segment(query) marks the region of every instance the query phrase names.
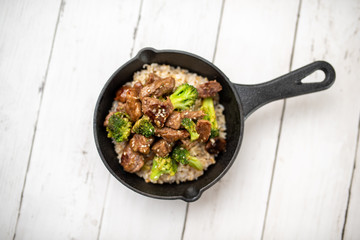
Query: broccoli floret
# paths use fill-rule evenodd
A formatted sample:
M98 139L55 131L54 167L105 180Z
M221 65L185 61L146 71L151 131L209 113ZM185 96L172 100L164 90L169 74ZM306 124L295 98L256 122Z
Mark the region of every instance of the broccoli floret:
M154 135L155 131L155 129L153 125L151 124L150 119L148 116L145 115L135 123L132 129L132 132L140 134L146 137L150 137L150 136Z
M190 155L189 151L182 147L178 146L173 150L171 157L176 161L182 164L187 164L194 168L198 170L203 170L203 166L199 160L197 158Z
M177 162L171 158L169 157L163 157L155 156L153 160L153 163L151 171L150 178L153 180L158 180L161 175L166 174L170 174L172 177L177 171Z
M211 125L211 133L210 138L213 138L219 136L219 132L218 125L216 118L215 107L214 109L213 99L210 97L203 99L201 110L206 114L204 118L206 120L210 121Z
M215 129L213 128L212 127L210 137L208 138L214 138L219 136L219 129Z
M181 125L189 132L191 141L194 141L199 138L199 135L196 130L196 124L192 120L188 118L184 118L183 120L182 118Z
M198 92L196 88L193 86L186 83L181 85L176 89L174 93L169 96L171 97L169 97L174 108L175 109L182 110L189 109L195 102L198 96Z
M117 142L120 142L127 141L131 131L131 127L132 125L128 115L124 113L120 112L115 112L109 119L108 125L107 125L106 129L108 133L107 137L112 138Z

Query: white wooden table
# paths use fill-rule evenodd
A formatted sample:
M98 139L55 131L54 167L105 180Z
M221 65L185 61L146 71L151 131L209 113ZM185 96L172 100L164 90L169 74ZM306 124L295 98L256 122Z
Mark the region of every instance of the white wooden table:
M237 0L155 0L105 0L0 0L0 239L333 239L360 239L360 162L359 129L360 97L360 0L259 0L255 1ZM337 79L333 87L326 91L276 102L259 109L245 122L245 133L240 153L230 171L215 185L204 193L198 201L188 204L180 200L166 201L147 198L129 190L109 174L95 149L92 131L92 119L95 102L103 85L115 70L143 47L153 47L159 49L179 49L195 53L215 63L235 83L251 84L267 81L316 60L326 60L336 68Z

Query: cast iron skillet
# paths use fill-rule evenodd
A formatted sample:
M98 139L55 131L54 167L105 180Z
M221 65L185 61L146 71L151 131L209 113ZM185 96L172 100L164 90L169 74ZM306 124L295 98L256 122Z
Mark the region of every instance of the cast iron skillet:
M235 160L242 141L245 119L258 108L272 101L327 89L335 82L335 71L329 63L322 61L315 62L268 82L254 85L244 85L231 83L224 73L219 70L214 64L196 55L182 51L170 50L156 50L152 48L144 48L132 59L119 68L109 79L102 90L96 104L93 123L95 142L101 158L111 174L123 184L134 191L149 197L164 199L181 199L188 202L197 200L203 192L217 182L228 170ZM202 176L196 180L179 184L155 184L147 183L135 174L128 173L123 170L117 159L111 139L107 138L107 134L103 124L105 118L111 106L117 90L125 83L132 80L134 72L141 70L143 65L150 63L167 64L187 69L211 80L215 79L222 85L223 89L220 93L220 101L225 107L227 134L227 149L217 157L216 164L209 167ZM322 82L302 83L301 80L318 69L325 73L325 78Z

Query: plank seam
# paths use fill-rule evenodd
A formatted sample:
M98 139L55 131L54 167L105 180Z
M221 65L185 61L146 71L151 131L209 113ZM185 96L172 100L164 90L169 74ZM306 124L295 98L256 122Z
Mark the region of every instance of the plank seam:
M184 238L185 231L186 229L186 225L188 213L189 205L191 203L187 203L186 205L185 214L183 227L181 236L181 240L185 239Z
M352 174L350 180L349 188L348 193L347 203L345 212L343 228L342 227L341 239L343 240L344 238L346 227L347 220L349 207L350 203L352 186L353 184L354 173L356 168L357 154L357 150L359 146L360 132L360 116L359 114L358 130L356 143L355 148L354 162L353 165Z
M48 60L43 81L40 87L39 86L40 99L37 113L34 128L31 145L28 159L27 164L24 180L21 194L18 211L18 215L16 220L14 233L13 238L13 240L16 238L16 235L18 224L20 217L21 213L24 194L24 189L25 191L27 177L29 169L32 156L32 153L36 135L38 122L43 99L44 91L52 58L53 51L56 37L59 24L61 15L63 13L65 4L64 0L61 0L60 3L58 14L56 22L52 41Z
M215 60L215 59L217 51L218 42L221 28L223 15L225 3L225 0L223 0L222 3L220 15L219 20L217 31L216 39L215 44L213 56L212 61L214 64Z
M135 45L136 41L137 33L141 18L142 7L143 5L143 0L141 0L139 8L139 13L136 25L134 29L133 38L133 44L130 51L130 58L134 57L133 56L133 52Z
M275 173L279 147L280 143L281 136L283 124L283 121L286 108L286 99L284 99L283 102L282 110L280 120L279 130L276 148L275 151L275 155L272 170L270 181L270 184L268 193L266 207L264 217L263 225L261 235L261 240L264 238L264 234L265 232L268 213L271 198L272 188ZM299 21L300 19L300 14L301 10L302 0L299 0L298 10L297 15L297 19L296 19L294 35L291 54L290 56L289 71L293 70L292 69L293 62L295 49L297 34Z
M223 15L225 3L225 0L222 0L222 2L219 19L217 30L217 33L215 42L214 51L212 59L212 63L214 63L217 51L218 42L221 28ZM186 225L189 208L189 203L186 204L186 205L184 221L183 226L181 237L181 240L185 239L184 238L185 233L186 229Z
M105 206L107 199L108 192L110 181L110 176L111 174L109 172L108 177L108 178L106 186L105 194L103 202L102 210L99 221L99 224L97 236L97 240L99 240L101 232L103 219L105 210ZM130 50L130 58L133 56L133 52L137 35L137 32L141 17L142 8L143 4L143 0L140 1L138 20L137 18L137 21L134 29L133 38L133 42L132 46Z

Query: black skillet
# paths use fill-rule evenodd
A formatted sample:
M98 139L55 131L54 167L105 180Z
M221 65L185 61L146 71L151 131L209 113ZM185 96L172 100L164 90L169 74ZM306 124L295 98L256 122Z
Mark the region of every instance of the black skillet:
M335 82L335 71L329 63L322 61L314 62L271 81L260 84L250 85L234 84L212 63L196 55L182 51L170 50L156 50L152 48L144 48L132 59L119 68L110 78L103 88L96 104L93 123L95 142L101 158L111 174L123 184L134 191L149 197L164 199L181 199L188 202L197 200L203 192L217 182L228 170L235 160L242 141L245 119L258 108L272 101L327 89ZM112 104L116 91L124 84L132 80L134 72L141 70L144 64L150 63L167 64L180 67L210 79L215 79L222 85L223 89L220 93L220 102L225 108L226 125L227 129L227 145L226 152L220 154L216 159L216 163L208 168L203 175L196 180L179 184L155 184L147 183L135 174L124 172L118 161L111 139L107 138L107 134L103 124L105 118ZM301 80L317 70L325 72L325 78L322 82L302 83Z

